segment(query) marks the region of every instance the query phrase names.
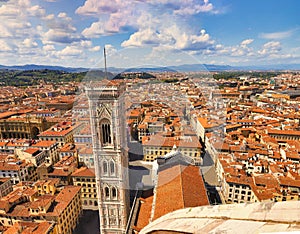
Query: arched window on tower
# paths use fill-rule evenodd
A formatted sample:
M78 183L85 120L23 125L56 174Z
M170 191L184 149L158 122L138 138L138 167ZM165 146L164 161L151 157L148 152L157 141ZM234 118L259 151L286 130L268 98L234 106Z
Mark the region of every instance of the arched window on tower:
M117 199L117 189L114 187L112 187L112 199Z
M108 174L108 165L107 161L104 160L103 163L103 174L106 175Z
M110 174L113 175L115 174L115 164L113 160L111 160L110 163Z
M100 123L101 140L101 144L103 145L107 145L112 143L111 134L111 125L108 119L103 119Z
M110 192L108 187L105 187L104 190L104 195L105 199L109 199L110 197Z

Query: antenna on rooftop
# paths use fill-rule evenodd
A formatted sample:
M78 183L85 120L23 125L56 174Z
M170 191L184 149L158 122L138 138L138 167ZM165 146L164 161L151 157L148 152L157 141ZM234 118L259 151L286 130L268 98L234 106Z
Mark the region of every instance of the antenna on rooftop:
M106 50L104 45L104 61L105 65L104 63L105 67L105 79L109 78L107 76L107 65L106 54Z

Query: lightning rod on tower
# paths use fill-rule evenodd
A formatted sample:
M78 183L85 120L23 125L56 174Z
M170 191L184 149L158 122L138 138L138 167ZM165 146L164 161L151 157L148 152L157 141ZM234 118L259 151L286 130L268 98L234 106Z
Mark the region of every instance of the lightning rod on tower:
M107 67L106 54L106 50L104 45L104 61L105 65L104 63L105 67L105 79L108 79L107 74Z

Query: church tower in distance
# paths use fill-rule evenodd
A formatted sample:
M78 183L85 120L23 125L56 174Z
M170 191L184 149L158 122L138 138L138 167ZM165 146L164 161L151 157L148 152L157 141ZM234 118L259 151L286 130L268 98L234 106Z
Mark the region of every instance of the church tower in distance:
M90 117L93 142L93 151L95 163L95 168L97 187L99 215L100 215L100 234L113 233L125 233L129 209L129 196L128 173L128 162L126 134L126 123L124 97L125 86L118 81L110 80L102 80L102 81L90 83L89 87L86 87L86 91L89 101Z

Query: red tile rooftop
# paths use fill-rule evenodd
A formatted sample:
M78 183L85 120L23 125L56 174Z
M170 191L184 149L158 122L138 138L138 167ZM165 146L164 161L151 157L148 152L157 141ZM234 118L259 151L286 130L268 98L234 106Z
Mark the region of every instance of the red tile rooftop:
M164 137L160 135L156 134L157 135L146 136L142 138L142 144L145 146L155 146L168 147L172 147L175 145L180 148L180 147L184 147L195 148L201 149L202 147L197 137L195 136L187 136L177 137L179 136L173 137Z
M77 153L82 154L91 154L92 156L93 152L92 146L88 147L82 147L79 145L77 145L79 149L79 152Z
M294 187L300 188L300 181L298 180L296 180L292 178L281 176L279 176L279 182L281 186Z
M26 164L25 160L21 160L23 161L19 161L17 162L20 162L20 164L16 164L16 160L13 165L11 162L0 162L0 171L18 171L22 168L30 164Z
M56 196L50 195L44 195L40 196L35 200L30 203L29 206L32 209L39 209L40 207L44 207L50 204L54 201L55 197Z
M267 129L268 134L281 135L291 135L300 136L300 131L292 130L281 130L273 129L269 129L268 131Z
M189 165L189 166L177 165L170 168L165 169L159 172L157 185L156 192L155 206L154 211L154 220L170 212L186 207L193 207L205 205L209 205L209 201L207 195L205 187L199 167Z
M17 234L15 233L22 234L43 234L47 233L52 229L53 223L44 221L38 223L36 222L18 222L14 223L14 225L8 228L3 234Z
M3 119L9 117L13 115L15 115L19 112L10 111L6 111L8 112L0 113L0 119Z
M75 144L73 143L69 143L65 144L61 149L60 147L59 152L71 152L69 151L76 152L77 150L77 148Z
M69 168L54 168L54 170L53 171L48 173L48 176L58 176L63 177L68 176L72 173L67 169Z
M56 168L68 166L72 165L77 162L77 161L76 157L72 156L66 156L64 157L58 162L54 164L55 169Z
M32 147L49 147L53 145L57 144L56 141L50 141L42 140L40 141L39 141L32 145Z
M253 177L254 181L254 183L258 186L263 186L267 188L274 188L279 189L279 185L278 180L275 176L271 174L265 174L267 173L259 175Z
M150 220L152 207L153 199L153 194L152 196L144 198L140 198L140 208L138 216L136 225L133 229L137 231L139 231L147 225L149 224Z
M37 148L29 148L25 150L24 151L24 152L29 154L33 155L39 152L40 150Z
M40 137L47 137L45 136L53 137L58 136L56 137L65 136L71 132L72 132L73 128L74 127L70 127L66 129L58 129L54 130L56 129L47 130L43 132L38 135Z
M78 169L72 173L72 176L75 177L95 177L95 170L90 168L84 167L82 167Z

